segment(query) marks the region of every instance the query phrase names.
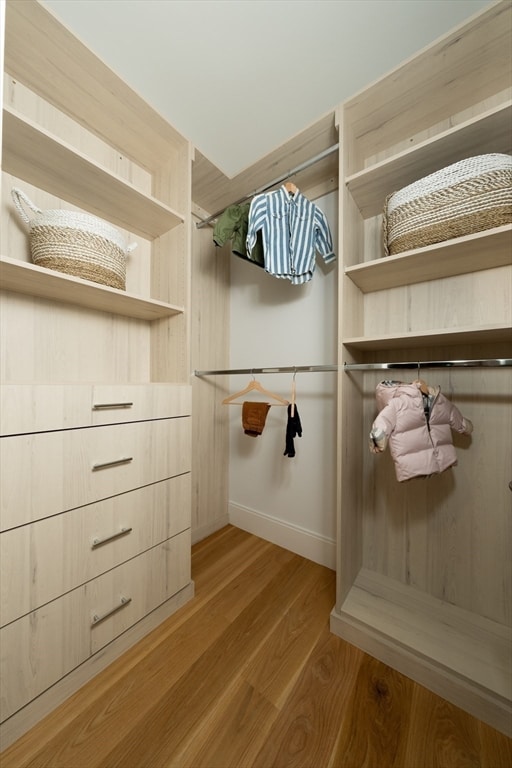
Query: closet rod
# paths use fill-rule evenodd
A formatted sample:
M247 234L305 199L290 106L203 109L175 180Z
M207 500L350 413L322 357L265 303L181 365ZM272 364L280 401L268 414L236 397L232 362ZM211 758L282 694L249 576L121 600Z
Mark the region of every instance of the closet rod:
M344 371L368 370L389 369L410 369L417 368L470 367L491 367L512 366L512 359L478 359L476 360L449 360L427 361L391 362L378 363L350 364L345 363L343 367Z
M307 372L339 371L338 365L312 365L310 366L294 366L258 368L235 369L194 371L194 375L198 377L208 375L255 374L284 373Z
M248 200L255 195L262 193L283 182L287 179L315 164L321 160L339 149L339 145L335 144L319 153L319 154L292 169L276 179L232 203L232 205L237 205ZM196 223L196 228L201 228L214 220L220 216L228 206L223 209Z
M229 369L195 370L194 375L198 377L210 375L261 374L307 372L323 372L343 370L346 372L360 370L399 369L416 369L418 366L422 368L461 367L495 367L512 366L512 358L499 359L457 360L429 361L387 362L356 364L346 364L342 366L334 365L286 366L259 368Z

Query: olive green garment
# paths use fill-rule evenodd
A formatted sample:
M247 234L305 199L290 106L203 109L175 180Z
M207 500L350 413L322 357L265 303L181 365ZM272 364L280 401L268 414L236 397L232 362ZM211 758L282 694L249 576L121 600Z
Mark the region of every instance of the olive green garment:
M219 246L223 246L228 240L231 240L232 253L246 260L254 262L264 268L264 258L263 245L261 237L261 232L258 232L257 240L250 255L247 253L246 244L250 203L229 206L221 215L217 220L214 228L213 237L214 243Z

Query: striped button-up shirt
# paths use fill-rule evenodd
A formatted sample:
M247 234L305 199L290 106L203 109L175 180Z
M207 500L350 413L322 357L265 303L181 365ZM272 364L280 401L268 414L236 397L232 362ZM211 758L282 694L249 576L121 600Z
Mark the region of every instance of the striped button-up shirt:
M297 190L292 197L283 186L276 191L255 196L250 205L247 239L247 250L249 254L256 243L256 234L260 229L262 234L266 271L278 278L288 279L294 284L301 284L311 280L315 269L316 251L327 264L335 260L331 233L325 215L320 209Z

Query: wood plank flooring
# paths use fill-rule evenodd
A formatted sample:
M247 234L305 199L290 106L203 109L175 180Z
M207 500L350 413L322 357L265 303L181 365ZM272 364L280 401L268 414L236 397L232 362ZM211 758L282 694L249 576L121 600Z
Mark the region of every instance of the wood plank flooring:
M0 756L0 768L288 768L512 768L512 741L330 633L328 616L335 601L335 573L229 525L193 547L193 574L197 596Z

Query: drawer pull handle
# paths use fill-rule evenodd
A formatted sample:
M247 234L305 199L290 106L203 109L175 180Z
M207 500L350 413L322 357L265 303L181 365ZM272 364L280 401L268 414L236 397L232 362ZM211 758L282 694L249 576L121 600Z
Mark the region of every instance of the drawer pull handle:
M97 538L93 539L92 546L91 548L94 549L106 543L114 540L122 536L131 532L133 527L126 528L124 526L121 530L115 533L101 539Z
M108 462L94 464L92 467L92 471L95 471L107 468L121 465L129 463L133 461L133 457L125 457L120 459Z
M92 620L91 627L96 625L112 615L122 608L129 604L131 602L132 598L121 597L121 600L119 604L113 608L101 615L94 614Z
M110 409L119 408L129 408L133 406L133 402L127 401L125 402L103 403L93 404L93 410Z

